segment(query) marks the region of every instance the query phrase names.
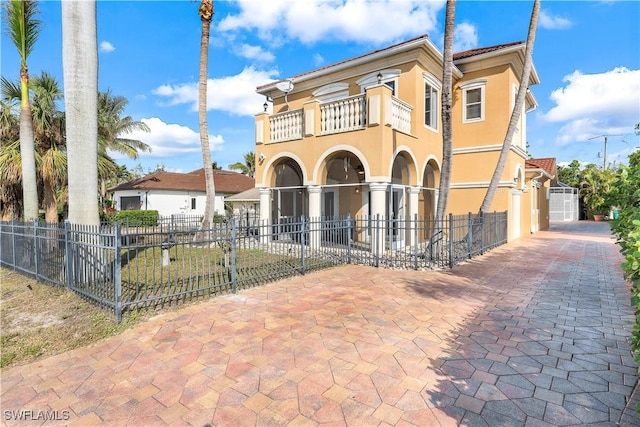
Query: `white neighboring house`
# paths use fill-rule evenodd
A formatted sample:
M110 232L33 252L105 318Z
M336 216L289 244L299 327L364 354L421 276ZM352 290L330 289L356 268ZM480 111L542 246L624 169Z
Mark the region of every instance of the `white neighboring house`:
M110 189L115 203L114 208L118 210L157 210L160 216L183 215L203 215L206 197L204 170L199 169L189 173L176 173L159 171L119 185ZM233 171L214 170L214 181L216 193L215 200L215 213L219 215L225 215L225 197L242 192L253 187L256 181L252 178Z

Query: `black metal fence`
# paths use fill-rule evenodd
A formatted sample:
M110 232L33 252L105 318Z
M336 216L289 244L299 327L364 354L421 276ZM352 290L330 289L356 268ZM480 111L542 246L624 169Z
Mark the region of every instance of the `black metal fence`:
M332 266L351 263L389 268L416 269L447 268L507 242L507 211L481 215L450 215L440 222L416 218L409 220L386 219L380 217L290 218L272 223L233 219L217 224L206 230L199 230L197 221L186 218L179 220L163 219L155 226L102 225L97 227L81 226L65 223L59 224L0 222L0 264L44 281L67 287L100 305L114 311L119 322L124 311L146 307L156 307L238 290Z

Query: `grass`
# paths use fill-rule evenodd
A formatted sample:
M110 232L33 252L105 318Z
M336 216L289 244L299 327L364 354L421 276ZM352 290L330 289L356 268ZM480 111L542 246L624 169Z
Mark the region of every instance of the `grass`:
M21 365L87 345L122 332L137 323L161 311L171 311L190 303L196 303L216 294L230 292L230 273L225 264L223 251L219 247L199 248L178 245L170 250L171 264L165 268L161 264L161 248L140 248L123 253L122 283L123 303L131 306L123 313L123 322L117 325L113 312L102 309L63 287L42 283L0 266L0 368ZM236 251L236 277L239 289L255 286L298 274L301 267L299 255L288 250L282 254L274 254L259 249L243 248ZM330 267L334 262L321 259L308 259L307 270Z
M118 334L142 320L145 315L138 312L127 313L121 324L116 324L114 315L86 301L76 294L58 286L41 283L6 268L0 268L0 368L15 366L32 362L76 348L86 346L107 337Z

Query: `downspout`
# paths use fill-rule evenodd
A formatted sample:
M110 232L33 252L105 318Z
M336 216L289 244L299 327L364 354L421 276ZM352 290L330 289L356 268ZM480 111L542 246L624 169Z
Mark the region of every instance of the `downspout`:
M148 210L148 194L149 190L145 191L145 210Z

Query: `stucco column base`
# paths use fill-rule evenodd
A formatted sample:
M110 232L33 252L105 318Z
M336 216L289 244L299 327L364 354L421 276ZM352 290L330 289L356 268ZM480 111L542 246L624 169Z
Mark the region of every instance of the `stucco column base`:
M389 185L386 183L369 183L370 190L371 216L370 221L374 221L374 227L372 227L372 234L371 238L372 250L377 253L381 253L385 251L386 226L385 228L386 210L386 195Z
M308 243L310 248L316 249L320 248L321 242L321 232L320 228L321 210L321 186L308 186L307 188L309 204L309 241Z
M418 229L417 231L418 223L417 219L419 212L419 196L422 190L420 186L414 186L409 188L409 204L408 209L410 228L410 237L409 239L412 246L417 244Z
M271 190L268 188L259 188L260 198L260 239L261 243L268 243L271 235L270 229L271 219Z

